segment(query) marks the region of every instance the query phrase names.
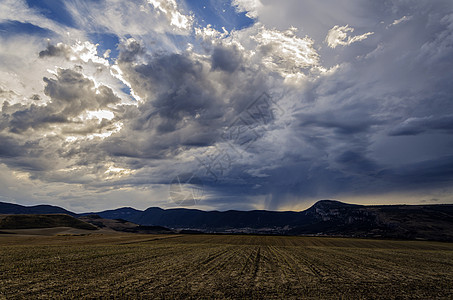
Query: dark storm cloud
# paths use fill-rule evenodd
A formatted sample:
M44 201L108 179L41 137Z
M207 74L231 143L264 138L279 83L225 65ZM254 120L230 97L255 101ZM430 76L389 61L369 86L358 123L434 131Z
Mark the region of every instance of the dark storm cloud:
M429 187L444 187L449 185L453 180L453 156L446 156L442 157L439 157L435 159L425 160L417 163L401 165L397 168L383 170L378 174L377 178L382 180L383 179L389 181L389 187L393 189L400 189L404 188L409 189L421 189Z
M438 90L440 86L446 87L447 76L424 78L418 75L428 67L432 70L443 68L444 61L435 59L428 64L420 59L420 46L426 43L427 35L420 41L408 41L408 54L395 60L402 47L388 47L366 50L362 56L340 66L338 70L308 83L303 93L298 94L290 90L283 96L294 105L293 120L285 130L285 139L274 138L272 126L266 136L268 142L259 141L247 151L253 157L249 160L236 160L231 163L219 182L211 182L209 178L203 178L207 186L212 187L220 198L234 206L238 198L254 195L269 196L269 208L277 208L286 201L344 193L377 193L386 190L409 190L414 179L398 164L389 169L370 149L375 135L387 132L402 120L409 118L411 114L429 113L438 116L451 105L445 96L447 90ZM262 78L260 72L246 73L254 68L241 60L241 68L229 67L228 57L230 48L216 45L208 62L192 58L189 53L162 55L148 58L145 63L133 64L132 57L139 61L144 57L143 51L134 46L121 66L133 88L146 101L127 113L134 116L127 124L123 132L105 141L105 147L114 155L144 158L171 158L192 148L213 145L219 141L222 126L228 126L246 106L247 100L253 99L253 86L265 89L272 88L266 80L261 86L250 78ZM432 130L445 130L449 128L448 121L441 118L442 122L431 125ZM414 174L423 177L428 171L424 166L414 164ZM398 171L408 175L400 177L398 188L392 183ZM432 99L438 106L428 106L424 99ZM213 71L222 70L223 77L216 78ZM225 93L220 93L219 85L230 89ZM431 176L430 185L440 178ZM200 137L199 132L209 132ZM211 112L216 118L209 118Z
M333 22L324 31L316 33L322 42L327 31L335 25L351 24L358 33L374 31L364 42L341 48L321 50L321 59L333 65L339 63L335 72L307 83L304 91L295 97L288 93L283 97L292 99L295 107L294 119L286 131L287 139L274 141L284 154L281 161L273 161L272 155L265 155L270 145L259 153L261 166L267 165L259 173L261 177L250 180L250 193L269 195L269 203L276 207L294 199L317 198L326 195L396 192L410 191L417 182L425 181L424 188L452 185L449 159L437 157L437 152L429 149L452 141L451 136L452 121L448 112L453 110L451 77L453 68L452 60L445 58L453 53L451 41L453 8L451 2L441 1L436 6L423 2L408 4L403 1L383 4L348 1L347 7L355 3L363 16L370 16L372 25L363 18L346 18L344 23L329 19L332 15L321 17L326 10L319 11L312 16L322 21ZM392 136L427 134L440 134L430 139L431 144L408 150L407 160L399 162L391 151L386 152L384 157L373 149L376 141L383 141L388 133ZM281 29L291 25L309 29L305 32L311 36L310 25L290 14L287 19L275 19ZM275 13L296 6L320 7L327 4L303 3L282 4ZM259 163L251 166L242 166L242 171L259 167ZM357 10L346 11L342 8L338 13L347 15ZM270 13L273 7L269 4L262 9ZM395 147L402 147L395 140L391 140ZM334 8L341 4L329 2ZM399 23L395 21L406 15ZM318 31L321 27L312 30Z
M43 79L46 84L44 91L44 93L52 99L52 106L55 106L63 115L70 116L76 116L85 110L95 110L107 107L108 104L113 104L119 102L120 99L115 95L111 89L103 85L99 86L96 91L93 81L85 77L81 74L75 71L67 69L59 69L57 75L57 79L47 78Z
M442 131L448 133L453 133L453 115L448 115L444 116L440 116L436 117L430 116L418 118L409 118L392 130L391 129L390 135L394 136L409 135L415 135L423 133L427 131Z
M23 106L18 110L11 114L9 122L9 127L11 132L20 133L30 128L36 129L40 129L45 126L47 126L51 123L64 123L68 122L67 116L56 113L51 109L47 107L43 107L34 105L28 106L30 107Z
M17 104L11 105L7 102L4 102L2 109L3 114L0 119L0 129L8 128L10 132L16 133L20 133L30 128L40 129L46 126L50 123L62 123L67 122L67 117L60 115L56 115L54 110L46 107L38 106L34 104L28 105Z
M239 67L242 60L241 55L236 45L229 48L219 46L215 46L213 51L212 58L212 67L214 70L219 69L228 72L233 72Z
M15 139L12 139L14 138L8 136L0 135L0 157L5 158L15 157L21 155L22 149Z
M129 39L123 43L119 44L120 53L118 58L119 62L128 63L130 63L134 61L140 56L144 55L146 52L142 45L137 41L133 39Z
M223 128L231 123L239 112L260 93L265 90L266 80L261 81L263 74L258 74L223 65L229 71L224 74L216 74L213 64L215 59L211 57L205 59L195 58L189 53L176 54L172 53L163 53L152 56L146 54L139 42L128 40L121 47L118 63L135 92L145 100L136 107L123 108L122 114L125 126L122 131L108 139L104 143L104 149L113 155L120 156L151 158L170 158L190 149L209 146L220 140ZM243 63L241 54L234 48L225 48L226 53L236 56L229 59L237 64ZM214 51L223 51L221 46L217 46Z
M298 114L297 116L300 121L300 126L306 128L309 126L313 126L321 128L332 129L339 135L347 135L369 131L373 125L383 124L383 120L378 120L374 117L369 115L368 112L355 108L348 109L347 107L340 111L324 111L320 113L306 114Z
M145 119L141 120L145 126L155 115L159 117L160 121L156 128L158 133L166 133L175 131L177 128L186 117L193 120L197 114L203 113L203 121L211 120L221 116L221 114L212 114L214 107L220 111L222 110L221 103L215 95L215 91L208 83L203 72L203 65L196 61L192 61L186 57L178 54L172 54L156 58L148 64L135 67L134 70L142 79L147 78L150 90L146 91L149 96L152 91L159 94L152 103L152 111L149 115L145 115Z
M72 51L71 50L68 46L61 43L57 44L58 45L53 45L49 43L46 49L38 53L40 58L51 57L56 57L60 56L63 57L68 58Z
M204 73L202 64L179 54L169 54L156 57L143 64L132 67L128 63L131 58L128 53L126 62L120 59L120 64L125 71L135 91L146 99L136 108L128 108L123 112L126 119L126 127L119 136L115 136L105 143L110 144L113 140L117 140L118 147L111 148L112 153L131 156L156 157L172 155L182 146L205 146L211 144L217 134L216 129L221 121L224 104ZM130 136L140 137L142 138L130 140ZM143 142L137 144L138 140ZM124 57L120 53L120 58Z
M338 155L335 159L336 162L346 167L347 170L358 172L365 175L369 172L373 173L379 171L378 167L375 162L365 156L364 153L348 150Z
M0 157L2 162L11 167L18 170L33 172L42 172L51 169L52 164L49 160L51 156L55 159L56 157L50 153L46 153L46 150L44 146L45 142L28 139L24 139L23 137L11 136L0 134ZM54 159L53 163L55 163Z

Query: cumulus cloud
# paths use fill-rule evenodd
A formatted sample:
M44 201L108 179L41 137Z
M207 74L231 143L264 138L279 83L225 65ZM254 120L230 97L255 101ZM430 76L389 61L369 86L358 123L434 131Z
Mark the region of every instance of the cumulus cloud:
M31 105L21 104L10 105L9 102L4 102L2 109L3 114L1 123L3 128L8 128L9 131L18 133L30 129L38 130L44 126L61 123L73 123L73 127L82 122L76 119L83 113L90 110L98 110L107 108L111 104L119 103L120 99L109 88L103 85L96 87L92 81L76 71L65 69L59 69L55 79L44 77L43 79L46 85L43 93L52 99L44 105L37 105L32 103Z
M123 75L143 101L136 107L129 107L123 114L134 116L125 123L123 130L106 142L107 147L115 156L127 152L129 156L162 158L172 157L192 148L206 147L212 145L220 138L222 131L247 104L266 89L268 80L263 72L258 69L242 55L234 44L217 44L207 49L208 55L199 55L190 51L180 54L169 53L152 55L146 55L142 45L135 41L129 40L124 46L124 51L120 54L118 63ZM143 139L150 141L142 143Z
M258 16L258 11L263 5L260 0L233 0L232 3L237 9L240 12L246 12L246 15L251 18L257 18Z
M185 15L179 11L178 5L175 0L148 0L148 2L165 15L170 24L180 29L189 30L193 22L193 17L191 16Z
M257 50L262 54L264 64L268 66L271 70L282 72L285 76L291 73L297 73L318 64L318 55L316 51L313 47L313 41L307 37L303 38L300 38L296 36L297 28L292 27L284 32L282 32L275 30L270 30L263 28L259 30L256 36L252 37L257 43Z
M39 57L41 58L48 57L61 56L67 58L65 59L70 59L71 51L70 47L62 43L58 43L57 45L53 45L49 43L46 49L39 52Z
M281 31L267 28L261 24L255 24L255 25L240 32L234 32L230 34L226 31L220 32L210 27L199 29L195 32L203 41L208 46L219 45L220 47L230 49L227 51L236 51L235 55L229 55L230 62L242 56L246 57L249 63L253 63L255 68L267 68L267 72L273 72L288 81L295 78L302 78L307 74L315 70L319 71L320 67L319 62L319 56L310 38L297 36L298 29L294 27ZM215 48L214 54L218 60L220 57L220 50ZM240 54L236 49L242 52Z
M107 108L109 104L113 104L121 101L118 97L114 95L111 89L103 85L96 87L91 79L86 78L81 74L75 71L66 69L59 69L55 79L44 77L43 79L46 84L44 91L45 94L51 98L51 102L47 106L55 107L56 110L69 117L73 116L77 116L82 112L86 110L97 110Z

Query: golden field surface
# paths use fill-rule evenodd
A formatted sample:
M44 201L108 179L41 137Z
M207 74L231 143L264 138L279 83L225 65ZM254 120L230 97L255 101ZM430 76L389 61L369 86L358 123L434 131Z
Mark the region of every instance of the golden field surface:
M0 299L97 298L123 299L128 298L148 298L185 299L191 298L264 299L377 299L407 298L434 299L453 298L453 244L421 241L396 241L316 237L252 236L238 235L154 235L110 234L106 233L75 236L31 236L6 234L0 235Z

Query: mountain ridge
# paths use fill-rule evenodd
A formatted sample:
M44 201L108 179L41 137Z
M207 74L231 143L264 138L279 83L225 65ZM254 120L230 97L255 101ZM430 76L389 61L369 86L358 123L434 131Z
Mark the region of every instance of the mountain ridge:
M143 226L162 226L178 230L194 230L209 233L242 233L265 234L306 235L321 235L338 236L433 240L446 241L453 241L453 204L390 205L366 205L350 204L335 200L320 200L304 211L273 211L261 210L241 211L237 210L219 211L206 211L182 208L164 209L156 207L150 207L145 210L139 210L129 207L107 210L95 213L105 219L122 219ZM1 209L7 207L10 214L12 208L16 208L18 213L25 211L30 214L34 207L41 213L45 208L54 211L59 207L48 206L24 207L17 205L12 206L0 202L0 214L6 212ZM93 213L76 214L72 213L76 216L82 217Z

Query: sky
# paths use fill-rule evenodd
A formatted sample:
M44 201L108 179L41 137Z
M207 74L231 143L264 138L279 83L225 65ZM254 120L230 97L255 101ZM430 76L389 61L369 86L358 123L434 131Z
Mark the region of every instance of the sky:
M453 2L449 0L399 0L385 1L363 0L288 0L284 1L254 0L215 1L211 0L1 0L0 6L0 201L25 205L52 204L77 212L97 211L122 207L144 208L155 206L166 208L184 207L208 210L303 210L322 198L360 204L422 204L453 203Z

